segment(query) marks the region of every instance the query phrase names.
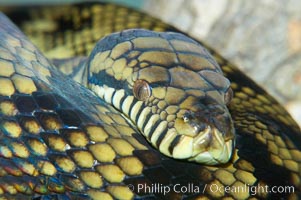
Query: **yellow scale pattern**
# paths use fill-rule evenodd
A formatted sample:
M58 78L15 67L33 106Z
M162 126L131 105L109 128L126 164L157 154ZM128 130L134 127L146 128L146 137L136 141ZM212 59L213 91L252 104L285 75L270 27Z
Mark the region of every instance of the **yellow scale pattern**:
M286 183L295 187L295 193L284 194L286 199L299 199L301 187L301 151L297 145L300 140L300 130L284 109L274 100L234 67L213 51L215 58L231 81L234 95L230 108L238 134L248 139L255 144L247 144L245 139L239 138L238 142L241 146L235 150L233 158L228 165L213 167L183 163L163 157L146 144L131 125L113 108L97 99L82 87L60 74L22 34L1 15L0 30L0 137L0 198L5 199L21 199L34 194L65 193L72 197L87 198L86 194L93 199L131 199L136 195L125 185L129 184L145 183L149 184L158 182L168 184L174 184L189 178L203 186L207 184L205 193L194 194L193 199L210 199L214 198L233 199L253 199L269 197L270 193L262 192L251 195L248 191L230 192L220 191L216 192L209 190L210 186L229 186L236 187L245 185L261 186ZM43 19L47 26L43 27L38 20L25 24L24 30L33 36L44 51L53 49L46 54L77 55L89 51L96 40L104 35L120 29L141 26L161 31L170 27L160 22L139 13L124 8L104 5L89 5L87 6L63 6L36 10L32 15L38 19ZM49 46L39 41L55 41L52 35L59 26L54 22L61 17L71 19L77 27L92 17L93 22L83 30L75 31L70 30L56 38L56 42ZM178 193L171 193L164 197L159 194L140 194L140 196L175 199L181 199L184 194ZM71 122L63 116L76 115ZM165 111L172 113L175 108L170 108ZM52 34L45 34L45 28ZM99 32L101 24L103 32ZM251 152L256 153L253 158Z
M118 113L109 106L95 105L96 109L100 111L95 113L98 121L103 122L104 126L82 124L81 128L63 129L66 125L60 117L49 109L43 108L43 104L49 103L47 98L41 100L38 104L32 97L39 92L49 91L51 87L47 75L51 76L52 67L32 45L26 41L25 37L16 30L9 33L5 30L10 26L15 29L5 18L1 18L1 37L6 39L1 44L1 50L6 53L1 55L1 63L0 78L1 88L0 92L1 124L1 139L9 144L0 146L0 156L8 161L0 165L1 177L10 177L7 183L1 182L0 195L8 196L11 200L18 193L31 194L35 192L42 193L55 192L60 193L66 190L67 185L75 191L85 191L96 199L124 198L129 199L133 197L133 193L124 185L112 185L107 188L107 193L91 189L103 187L104 181L116 183L121 183L126 175L137 175L141 174L143 166L137 157L133 156L133 149L147 149L137 141L124 140L137 130L131 128L124 118L120 117ZM55 176L58 172L57 168L60 168L60 173L76 173L79 178L66 180L65 185L51 183L44 185L39 177ZM17 177L27 176L37 177L35 181L23 181ZM64 152L71 148L75 149L68 154L55 154L49 155L49 152ZM40 69L35 71L35 62L39 63ZM44 134L43 141L37 136ZM51 161L45 158L45 156L51 157ZM130 163L136 163L132 167ZM95 170L89 170L94 166ZM117 127L112 125L118 123ZM15 180L11 175L16 176ZM35 111L40 113L36 115ZM21 103L25 104L24 108Z

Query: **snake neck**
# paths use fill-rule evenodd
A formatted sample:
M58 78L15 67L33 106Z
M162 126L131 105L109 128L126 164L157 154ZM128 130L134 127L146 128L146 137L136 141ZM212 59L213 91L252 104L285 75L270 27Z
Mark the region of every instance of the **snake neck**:
M94 84L90 84L89 87L101 98L106 102L110 104L114 107L126 117L134 126L138 128L141 133L150 141L152 137L152 133L154 133L154 126L162 131L157 130L157 133L162 133L167 126L167 122L166 121L159 123L160 115L152 113L152 107L148 106L145 106L145 102L141 101L137 101L133 95L127 95L124 89L116 90L115 88L109 87L105 85L103 86L99 86ZM158 146L154 142L153 145Z

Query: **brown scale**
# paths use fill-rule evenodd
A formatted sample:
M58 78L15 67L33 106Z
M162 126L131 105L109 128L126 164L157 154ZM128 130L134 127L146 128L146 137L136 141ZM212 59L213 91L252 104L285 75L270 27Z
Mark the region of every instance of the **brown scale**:
M230 163L221 166L209 167L170 159L163 156L149 145L134 128L121 118L114 120L114 116L119 115L116 111L102 103L86 91L55 71L43 57L24 39L22 35L6 22L1 21L0 26L1 41L0 56L0 120L1 124L0 135L0 199L24 199L37 194L65 193L71 198L89 199L88 196L97 199L130 199L134 197L170 199L208 199L224 197L228 199L265 198L278 199L276 198L296 199L301 198L300 172L301 166L301 141L300 130L288 114L277 102L237 69L214 51L209 49L222 68L226 76L231 80L234 97L230 105L230 111L234 120L237 134L237 147ZM28 13L20 18L14 13L9 14L49 58L59 55L68 57L76 55L89 53L98 39L112 32L135 26L159 31L175 29L142 13L116 6L98 4L51 7L22 11ZM193 183L203 189L207 183L205 193L179 193L171 192L167 194L139 191L135 188L132 193L126 185L131 184L135 186L142 184L149 186L156 183L161 183L173 185ZM238 187L247 184L257 187L294 185L296 193L257 193L253 196L247 192L211 192L210 186L228 186ZM131 66L135 66L138 54L134 52ZM173 113L177 108L168 107L165 112ZM47 26L42 26L38 23L42 18ZM75 140L76 135L84 139L80 141ZM13 28L7 33L8 27ZM140 65L147 66L147 62ZM53 79L46 77L51 75ZM17 59L16 54L20 55Z

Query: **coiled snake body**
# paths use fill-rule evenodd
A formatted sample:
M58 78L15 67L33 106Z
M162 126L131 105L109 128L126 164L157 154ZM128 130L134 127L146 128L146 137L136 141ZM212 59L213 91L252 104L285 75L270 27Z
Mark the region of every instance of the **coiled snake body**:
M13 13L9 14L16 22L24 25L23 29L30 34L48 55L60 54L64 60L48 61L3 14L0 18L0 160L0 199L200 199L224 198L229 199L246 199L277 198L296 199L300 198L301 180L301 135L299 128L284 109L270 96L236 68L212 50L213 57L198 43L178 33L157 33L144 30L129 30L110 35L98 42L89 57L75 57L89 51L99 38L112 32L130 28L145 28L158 31L177 31L171 27L143 14L122 7L99 4L77 5L31 11L38 20L31 19L30 24L26 22L28 15L22 15L23 19ZM42 18L47 26L45 30L37 25Z

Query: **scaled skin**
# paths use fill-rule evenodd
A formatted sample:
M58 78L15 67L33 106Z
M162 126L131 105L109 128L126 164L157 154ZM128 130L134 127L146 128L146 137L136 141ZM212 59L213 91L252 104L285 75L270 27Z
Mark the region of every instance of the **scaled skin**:
M0 185L3 192L0 196L9 199L17 198L24 199L42 195L46 198L55 198L106 199L161 198L170 199L219 199L225 197L229 199L246 199L250 198L265 199L300 199L300 145L300 130L282 106L256 84L216 52L210 50L228 78L234 91L234 97L229 106L236 131L236 145L231 160L225 165L209 166L176 160L164 156L146 143L143 137L132 124L128 123L123 116L107 103L94 96L85 88L80 86L56 71L31 44L8 23L1 20L1 39L1 57L1 65L0 72L5 74L0 77L10 89L0 99L0 119L5 121L9 119L15 122L3 124L7 130L1 138L1 170ZM71 55L87 55L102 35L135 26L141 26L157 30L177 30L149 16L123 7L99 4L79 4L79 5L37 8L21 11L32 13L31 18L24 18L17 20L20 24L28 20L32 36L39 46L50 45L51 55L57 52L60 56ZM187 186L187 182L192 183L199 188L199 192L188 193L171 191L164 196L159 192L137 191L138 183L149 187L159 182L164 186L176 185ZM17 91L14 85L19 79L12 80L7 74L7 63L11 64L12 73L21 75L27 80L33 80L37 93L28 94L16 83L21 91ZM254 193L244 190L223 191L228 185L232 188L253 187L253 189L292 186L295 192L273 193L264 190ZM33 33L41 31L34 21L40 22L41 18L56 25L55 29L40 33L41 38ZM42 155L44 151L37 151L39 142L48 149L46 157ZM27 151L14 151L19 148L27 149L30 154L20 154ZM21 46L28 51L16 51L15 46ZM76 146L88 141L88 145L80 148ZM81 135L80 144L74 139ZM134 191L129 190L128 185L134 186ZM89 40L96 32L98 37ZM28 137L27 133L33 134L34 138ZM86 25L83 29L79 28L82 23ZM222 191L216 193L216 187ZM61 25L69 24L68 28ZM27 104L33 101L37 104ZM56 168L51 168L50 162ZM90 162L83 163L82 159ZM30 156L24 158L18 156ZM86 168L88 164L92 168Z

